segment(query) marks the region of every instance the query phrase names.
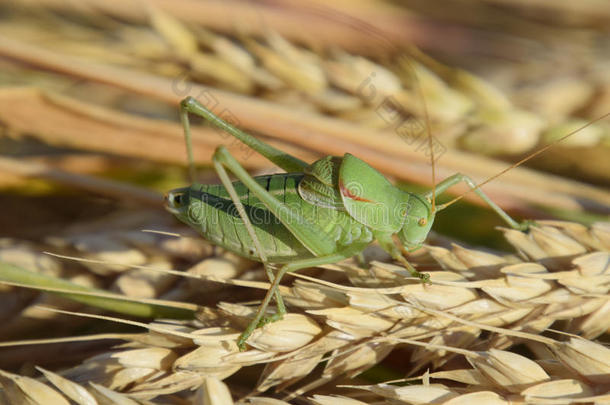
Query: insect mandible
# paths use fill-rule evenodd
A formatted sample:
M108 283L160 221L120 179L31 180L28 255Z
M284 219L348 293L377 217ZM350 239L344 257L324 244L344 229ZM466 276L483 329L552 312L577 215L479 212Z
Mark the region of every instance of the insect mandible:
M173 190L166 194L166 208L180 220L193 228L208 240L237 254L263 263L271 285L254 317L237 340L241 350L254 329L266 323L281 319L286 311L278 286L284 274L302 269L336 262L357 255L374 240L397 261L404 265L411 275L425 283L429 282L429 275L417 271L403 256L401 248L411 251L421 247L429 232L437 212L449 205L435 206L435 197L457 183L464 182L490 206L511 228L526 230L531 222L517 222L484 194L470 178L462 174L455 174L438 183L432 191L420 194L403 191L390 183L383 175L363 161L347 152L343 157L327 156L309 164L261 141L224 121L192 97L187 97L180 103L180 112L186 140L189 163L192 174L194 168L192 153L189 114L197 115L230 134L285 171L287 173L253 177L245 170L224 146L218 146L211 160L222 184L218 185L194 184L188 187ZM274 296L278 307L274 315L265 317L268 305ZM228 171L238 179L234 183L229 179ZM275 274L270 264L281 265Z

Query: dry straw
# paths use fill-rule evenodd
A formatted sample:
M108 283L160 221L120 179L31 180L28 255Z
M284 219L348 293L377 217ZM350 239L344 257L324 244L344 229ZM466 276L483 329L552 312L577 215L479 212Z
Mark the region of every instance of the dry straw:
M300 275L291 286L281 290L292 311L284 320L258 328L248 341L248 350L240 353L234 341L256 308L228 302L200 309L197 321L163 321L136 324L150 331L139 335L113 335L126 342L57 374L39 368L45 379L38 380L9 373L2 373L3 394L13 403L51 403L52 398L81 398L77 403L95 403L90 400L140 403L188 392L193 403L225 403L249 393L240 391L230 376L258 364L266 365L250 395L276 387L288 399L321 389L342 393L345 404L398 400L414 404L425 403L458 404L473 400L482 403L546 403L603 402L610 394L610 350L593 339L610 330L608 291L610 284L610 224L599 222L588 228L571 222L541 221L528 233L504 229L505 236L515 249L515 255L501 255L455 246L450 249L428 246L426 255L417 258L421 266L426 266L434 283L428 287L410 279L402 267L376 261L368 271L347 263L328 266L326 279L336 279L341 283ZM346 380L384 361L391 352L401 355L403 373L420 382L406 386L387 384L344 384ZM228 272L228 284L265 288L266 283L247 280L244 264L228 256L222 264L235 270ZM42 255L42 268L60 268L66 264ZM174 287L174 295L185 294L194 280ZM310 399L316 403L327 403L336 397L317 395ZM563 324L564 334L544 332L557 323ZM530 353L506 351L517 344L528 348ZM251 403L276 403L274 399L256 398ZM206 267L205 262L222 260L212 256L193 268ZM205 272L195 271L190 276L209 279ZM114 269L125 274L151 271ZM2 252L7 259L12 249L7 246ZM138 240L140 247L149 245L143 240ZM433 371L420 375L427 367Z
M262 39L241 35L232 38L184 22L165 11L152 7L140 10L147 25L127 26L108 23L108 35L100 35L99 30L64 19L46 9L34 15L18 7L10 17L0 22L0 54L36 67L62 72L59 91L74 84L66 79L87 80L88 84L71 91L71 97L57 96L57 76L34 70L29 72L11 64L7 80L36 88L5 89L0 95L0 115L15 134L32 134L54 144L183 164L183 150L177 126L164 121L115 113L124 97L119 88L134 97L144 95L149 99L135 102L137 109L144 107L149 113L170 118L180 97L192 94L206 98L212 93L223 109L229 108L244 128L288 141L293 147L281 147L306 159L313 157L304 151L314 149L315 155L332 153L339 155L357 146L362 158L398 178L421 182L430 179L426 154L416 150L416 143L401 138L394 127L400 119L423 120L415 74L427 104L434 134L448 150L439 162L439 177L463 171L480 180L501 169L500 163L451 150L451 146L474 152L509 155L526 153L539 143L542 131L556 126L571 127L569 114L575 110L607 111L595 103L602 99L583 97L579 105L551 118L517 105L484 78L442 64L415 50L410 57L382 63L340 50L316 51L291 43L268 29ZM527 208L510 196L517 194L528 201L564 209L578 209L580 197L606 204L610 197L599 190L516 169L487 187L499 203ZM607 127L600 122L579 146L558 147L556 163L577 168L592 179L606 179ZM223 138L202 130L196 138L196 157L207 161ZM24 172L15 162L1 162L6 172ZM227 89L249 95L256 92L257 98L236 97L219 89ZM30 120L32 103L36 103L42 119ZM92 128L104 136L81 137L83 130ZM244 164L261 168L261 159L255 155ZM51 9L70 7L68 3L50 1ZM128 19L135 17L124 8L113 11ZM517 76L511 82L514 89L524 87ZM87 98L93 88L97 95L94 106ZM553 100L563 99L550 92L540 98ZM199 80L212 87L197 86L191 79ZM57 122L58 129L40 123ZM595 85L594 73L585 78ZM149 147L145 152L138 146L145 142ZM576 155L587 165L573 161ZM94 142L112 137L113 142ZM242 152L232 143L236 156ZM369 88L375 88L375 97L370 96ZM96 83L110 84L100 88Z

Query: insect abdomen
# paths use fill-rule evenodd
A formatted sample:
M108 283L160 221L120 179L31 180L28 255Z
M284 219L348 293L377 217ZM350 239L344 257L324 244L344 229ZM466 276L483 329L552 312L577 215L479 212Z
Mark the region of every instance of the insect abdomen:
M202 202L201 207L201 218L197 222L200 233L208 240L238 254L255 260L259 257L243 222L226 189L221 185L199 185L201 194L195 197ZM309 252L298 242L266 207L240 182L234 182L233 185L252 223L258 239L269 261L278 262L291 258L302 257L307 257ZM281 191L285 195L289 193L293 183L297 183L301 176L287 175L261 176L254 179L269 192L281 198Z

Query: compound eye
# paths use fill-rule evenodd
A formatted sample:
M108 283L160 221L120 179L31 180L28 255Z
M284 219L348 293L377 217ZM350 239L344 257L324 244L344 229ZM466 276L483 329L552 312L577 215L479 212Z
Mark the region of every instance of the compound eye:
M424 226L427 224L427 219L423 217L418 220L418 225L423 227Z
M183 204L185 199L183 193L181 192L169 192L165 197L165 202L167 206L174 208L180 208Z

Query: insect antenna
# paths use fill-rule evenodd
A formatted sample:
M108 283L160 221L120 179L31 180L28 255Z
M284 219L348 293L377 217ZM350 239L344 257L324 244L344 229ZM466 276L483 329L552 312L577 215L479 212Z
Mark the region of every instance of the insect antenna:
M400 48L394 43L386 37L386 34L382 29L355 17L329 7L312 5L299 5L297 8L318 16L346 25L358 30L367 32L378 39L389 50L395 52L404 52L400 60L412 75L417 94L421 101L428 141L428 145L430 152L430 156L432 184L431 209L433 214L436 209L435 201L436 193L436 182L435 163L432 132L429 113L422 86L418 78L416 70L409 59L415 53L419 52L413 45L406 49Z
M417 72L408 58L404 56L402 60L406 67L411 73L414 79L414 85L417 95L421 101L422 105L422 110L424 117L428 146L430 153L431 175L432 184L431 205L431 213L436 212L436 205L435 201L436 197L436 183L435 162L432 131L429 113L423 89L421 84L417 76ZM410 56L413 52L413 48L407 55Z
M420 99L422 103L422 107L424 115L425 122L427 135L428 145L430 152L431 175L432 179L431 211L431 213L434 213L436 209L435 199L436 195L436 183L435 166L435 162L433 144L432 132L429 114L423 91L422 86L418 81L414 71L415 79L417 89Z
M461 199L466 195L478 189L507 172L544 152L558 143L593 124L610 116L610 112L599 117L540 148L536 151L494 175L472 188L448 202L437 206L435 203L436 193L435 164L432 134L429 113L425 100L421 84L417 78L416 71L408 58L403 56L402 60L413 75L415 84L418 95L422 102L422 106L428 138L428 146L430 151L432 183L431 206L432 212L443 210ZM407 50L400 48L386 37L383 30L367 22L328 7L320 6L299 6L300 9L334 21L339 21L344 24L353 28L365 31L380 39L382 44L392 51L405 51L409 57L419 53L419 50L413 46L408 47Z
M542 153L562 141L595 123L604 119L610 117L610 111L578 128L555 140L540 148L534 152L492 176L460 195L456 197L448 202L438 206L438 211L443 210L461 199L466 195L480 188L484 185L499 177L509 171L519 166Z

